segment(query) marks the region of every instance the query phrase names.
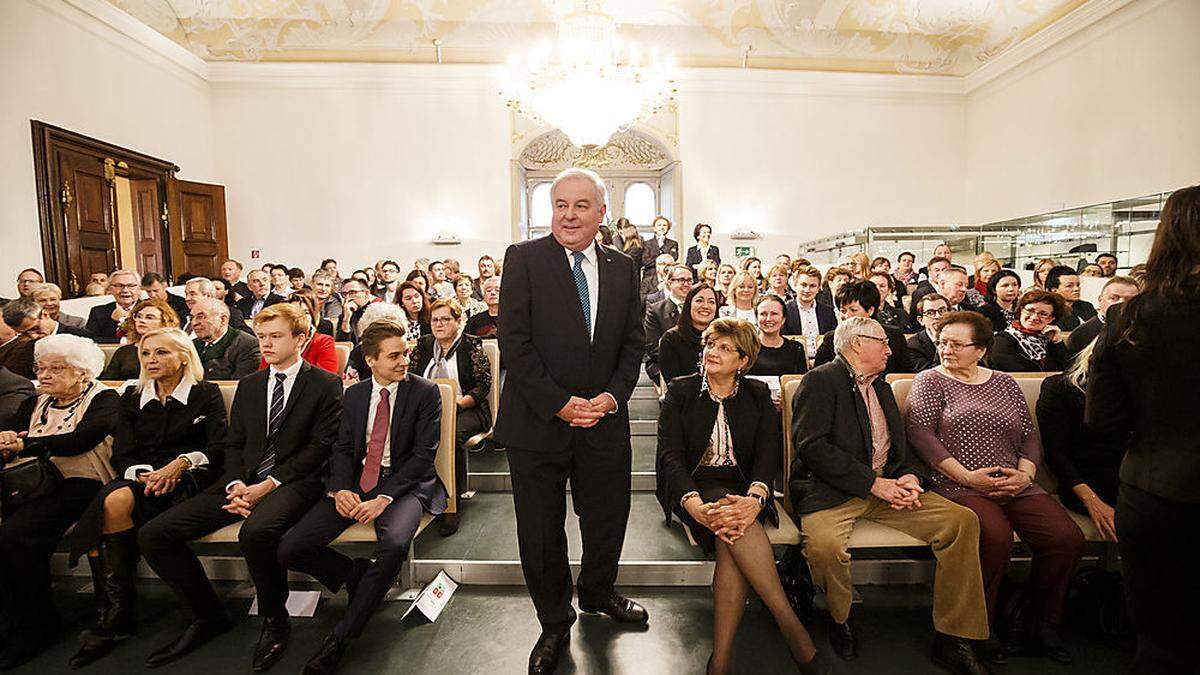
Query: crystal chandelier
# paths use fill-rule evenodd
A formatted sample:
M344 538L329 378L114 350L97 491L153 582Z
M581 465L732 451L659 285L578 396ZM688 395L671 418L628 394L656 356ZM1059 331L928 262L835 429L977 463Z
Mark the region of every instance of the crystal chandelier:
M613 18L599 9L596 0L579 0L571 13L557 21L557 41L533 49L524 59L513 55L504 73L502 93L509 108L542 125L550 125L564 132L576 146L603 146L614 133L646 120L669 104L675 93L670 59L660 57L656 48L644 63L637 45L622 43L617 36L617 24Z

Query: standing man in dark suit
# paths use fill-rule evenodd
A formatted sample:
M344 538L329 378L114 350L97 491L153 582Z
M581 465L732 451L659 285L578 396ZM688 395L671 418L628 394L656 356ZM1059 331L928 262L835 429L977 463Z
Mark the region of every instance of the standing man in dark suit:
M650 379L656 382L659 377L659 341L664 333L677 324L680 310L693 284L691 271L683 265L676 265L668 271L667 286L668 293L665 298L652 305L647 305L643 323L645 338L645 370Z
M622 623L646 624L648 614L642 606L615 593L614 584L630 506L631 447L627 403L636 384L644 342L638 288L640 268L629 257L594 242L605 213L605 184L594 172L568 168L552 183L552 235L511 245L505 255L499 321L499 344L509 372L495 427L495 441L508 450L523 571L543 631L529 659L529 673L552 673L575 618L565 530L565 491L568 478L584 544L578 587L580 610L603 613Z
M265 618L263 627L251 665L256 672L270 668L282 655L290 634L290 623L285 605L288 596L287 571L277 560L280 538L324 495L323 473L340 425L342 385L339 376L311 366L300 357L310 334L310 314L291 303L280 303L255 316L255 329L263 357L270 366L241 379L233 401L227 435L205 455L224 457L224 474L205 491L149 521L139 532L138 542L150 567L172 588L193 619L181 635L147 657L146 667L156 667L175 661L230 627L230 619L187 542L242 520L239 543L256 590L259 615Z
M279 558L287 568L308 573L336 594L345 585L350 597L348 609L305 668L305 674L332 673L352 640L358 637L395 582L424 513L439 514L447 507L447 492L436 471L435 460L440 444L441 397L436 383L408 372L411 346L407 341L405 325L384 319L367 326L359 342L373 377L346 390L338 439L330 459L330 473L324 498L311 508L280 544ZM353 523L374 524L377 540L373 563L365 559L351 559L328 545Z
M643 281L648 277L653 277L655 272L655 263L659 255L669 255L673 261L679 261L679 242L669 237L671 223L665 216L657 216L651 225L655 235L645 241L641 262L635 259L635 263L641 263Z
M271 291L270 276L262 270L252 270L247 276L247 283L250 295L237 302L236 306L246 320L251 320L262 310L286 299L276 294Z
M96 342L103 344L115 344L119 342L118 328L140 298L139 276L134 272L127 270L117 270L110 275L108 289L114 301L93 307L89 313L86 330Z

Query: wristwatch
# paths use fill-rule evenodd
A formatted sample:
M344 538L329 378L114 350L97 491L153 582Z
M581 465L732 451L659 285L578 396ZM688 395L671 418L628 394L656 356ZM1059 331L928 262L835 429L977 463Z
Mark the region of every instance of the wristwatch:
M761 508L765 508L767 499L764 495L757 493L752 492L747 495L755 499L758 503Z

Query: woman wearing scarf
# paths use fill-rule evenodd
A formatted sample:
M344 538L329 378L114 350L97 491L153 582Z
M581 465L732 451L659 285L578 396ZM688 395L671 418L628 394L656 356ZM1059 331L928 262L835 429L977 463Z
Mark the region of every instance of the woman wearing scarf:
M1022 294L1016 305L1016 320L996 335L995 343L988 357L989 364L992 368L1005 372L1061 372L1070 362L1062 333L1053 323L1066 312L1065 302L1057 295L1041 289L1034 289Z

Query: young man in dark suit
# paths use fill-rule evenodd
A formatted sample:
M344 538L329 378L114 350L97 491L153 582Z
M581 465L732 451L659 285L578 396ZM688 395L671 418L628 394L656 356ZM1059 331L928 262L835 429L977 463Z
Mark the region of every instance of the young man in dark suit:
M842 285L838 290L836 297L838 305L844 319L851 316L874 318L881 300L881 296L875 284L867 280L854 280ZM904 334L897 329L887 326L882 326L888 339L889 354L885 373L911 373L915 372L909 356ZM830 331L823 336L823 340L816 352L814 360L817 366L833 361L836 354L833 342L834 332Z
M240 380L234 397L227 435L205 454L223 457L224 475L205 491L149 521L140 531L138 541L148 564L174 591L193 619L181 635L146 658L146 667L156 667L175 661L230 627L230 620L188 542L238 521L243 521L238 541L256 589L259 614L265 621L251 664L254 671L265 671L281 658L290 634L290 623L285 605L288 596L287 573L277 558L279 539L324 495L323 473L340 424L342 385L338 376L307 364L301 357L312 324L308 313L292 303L281 303L259 312L254 322L261 353L270 366Z
M785 321L783 333L787 335L807 335L818 336L833 330L837 324L837 316L832 306L817 301L817 296L821 289L822 275L816 267L807 266L798 269L791 275L796 296L785 303ZM815 326L812 321L815 317Z
M669 270L667 280L668 295L653 305L647 305L643 323L645 338L645 369L648 376L653 382L659 379L659 341L665 332L676 325L681 307L693 284L691 271L682 265L676 265Z
M639 604L617 595L613 589L630 506L631 447L627 403L636 384L644 343L641 307L638 296L639 267L626 255L594 243L605 212L605 183L592 171L571 168L558 175L552 187L552 235L511 245L505 253L498 338L508 372L495 429L495 441L507 449L512 479L522 569L543 631L529 659L529 673L553 673L575 617L565 530L565 490L569 478L583 536L583 566L577 583L581 610L603 613L622 623L646 624L648 614Z
M360 344L373 377L346 389L339 435L330 460L330 473L324 497L281 540L279 558L288 569L308 573L336 594L345 585L350 597L349 608L304 669L305 674L332 673L352 640L357 639L397 578L423 514L437 515L447 507L447 492L436 471L435 460L440 444L441 397L436 383L408 372L411 347L406 338L406 326L386 319L372 324L363 333ZM350 559L328 545L353 523L373 524L378 539L373 563L365 559Z
M121 340L117 330L140 298L139 278L136 273L126 270L118 270L110 276L108 289L113 299L111 302L95 306L90 310L85 329L96 342L103 344L116 344Z
M914 313L922 327L921 331L907 338L907 345L911 363L916 373L940 365L940 358L935 342L934 328L941 317L949 311L949 303L945 298L936 293L923 295L914 308Z

